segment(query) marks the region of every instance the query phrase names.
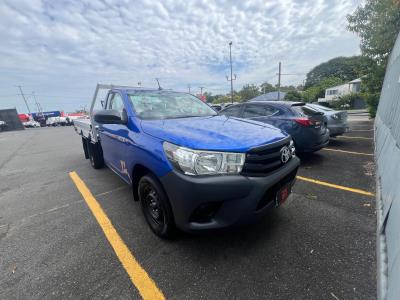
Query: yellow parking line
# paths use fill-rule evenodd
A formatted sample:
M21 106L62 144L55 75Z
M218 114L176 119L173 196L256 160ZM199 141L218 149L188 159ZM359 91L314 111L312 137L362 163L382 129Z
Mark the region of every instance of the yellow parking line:
M337 185L330 183L313 179L300 176L296 176L297 179L325 186L333 188L347 191L364 195L369 196L375 196L375 194L373 193L358 189L351 188L343 186Z
M342 150L338 149L327 148L323 148L323 150L328 151L338 152L351 154L360 155L369 156L373 156L374 154L358 152Z
M335 138L339 138L352 139L362 139L369 140L373 140L373 138L364 137L350 136L338 136Z
M163 294L146 272L140 265L128 248L112 224L110 220L103 210L86 185L78 175L76 172L70 172L69 175L86 202L89 208L93 214L115 252L121 263L128 274L132 282L139 292L143 299L165 299Z

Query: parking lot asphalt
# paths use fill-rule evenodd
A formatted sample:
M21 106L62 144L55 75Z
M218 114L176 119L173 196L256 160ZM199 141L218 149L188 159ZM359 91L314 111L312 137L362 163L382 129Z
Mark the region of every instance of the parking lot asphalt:
M139 204L133 201L131 189L108 169L94 170L84 158L80 140L71 127L59 127L0 133L0 299L103 298L138 299L140 295L121 263L95 218L68 174L74 170L88 187L131 253L166 297L172 299L366 299L376 299L375 231L376 227L374 197L302 180L298 180L288 201L258 223L225 231L191 235L182 234L174 241L161 240L151 233L142 216ZM351 131L344 136L332 139L328 149L306 156L301 156L302 163L298 176L374 193L373 136L373 122L359 117L355 120L350 118Z

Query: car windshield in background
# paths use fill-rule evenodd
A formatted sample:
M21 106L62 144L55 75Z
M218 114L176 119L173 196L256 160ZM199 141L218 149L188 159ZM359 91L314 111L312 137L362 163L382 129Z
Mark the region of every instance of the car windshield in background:
M217 114L213 109L196 97L189 94L183 93L159 91L145 91L141 92L136 92L128 95L134 110L139 118L144 119L167 119L191 117L217 116Z

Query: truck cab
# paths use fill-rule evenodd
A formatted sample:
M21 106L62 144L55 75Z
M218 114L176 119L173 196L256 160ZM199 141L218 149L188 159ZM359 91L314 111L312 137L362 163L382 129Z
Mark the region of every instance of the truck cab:
M82 137L84 152L94 168L99 168L106 165L132 187L135 200L140 202L145 218L153 232L162 237L171 237L177 228L188 232L220 228L255 220L269 210L282 204L290 193L299 164L291 138L288 134L270 125L252 121L218 115L213 109L194 96L186 93L156 89L110 87L102 109L95 112L92 104L90 120L78 120L74 122L75 129Z

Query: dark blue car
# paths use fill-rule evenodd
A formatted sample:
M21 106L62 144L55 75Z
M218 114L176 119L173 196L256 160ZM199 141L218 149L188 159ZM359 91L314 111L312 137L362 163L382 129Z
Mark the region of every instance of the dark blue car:
M325 116L320 112L312 108L307 106L302 102L280 101L261 101L257 102L249 102L228 107L220 112L222 115L253 120L270 124L288 133L292 136L297 152L314 152L323 148L329 143L329 131L327 128L327 121Z

